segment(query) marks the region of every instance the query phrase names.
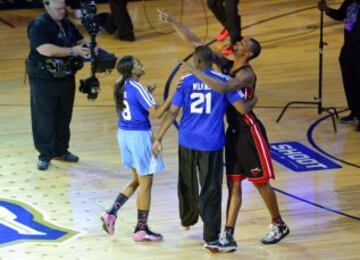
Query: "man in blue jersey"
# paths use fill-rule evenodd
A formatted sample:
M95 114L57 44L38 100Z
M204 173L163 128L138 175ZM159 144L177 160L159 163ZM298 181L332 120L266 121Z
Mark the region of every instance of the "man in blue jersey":
M153 154L159 154L161 150L161 140L170 126L177 116L182 107L183 113L178 130L179 152L178 150L179 160L178 193L181 224L186 229L198 222L199 214L204 223L203 238L206 243L217 241L221 226L221 202L223 167L223 148L225 143L224 122L223 118L228 101L244 113L250 110L255 102L243 103L243 92L231 92L225 95L211 89L194 75L189 74L183 77L177 88L170 108L161 124L153 145ZM227 77L212 70L213 56L211 49L206 46L198 46L194 52L194 63L197 68L209 76L224 82L228 80ZM199 193L199 181L201 189Z

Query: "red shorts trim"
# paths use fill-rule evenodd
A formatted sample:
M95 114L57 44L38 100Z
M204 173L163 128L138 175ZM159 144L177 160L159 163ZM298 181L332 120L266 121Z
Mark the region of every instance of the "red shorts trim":
M249 125L251 130L251 134L255 143L257 149L263 172L263 176L262 178L258 178L256 182L261 183L265 182L265 179L269 180L269 178L275 178L273 167L269 150L267 143L261 131L259 126L252 116L248 114L244 115L245 122Z
M242 174L237 174L233 175L227 175L227 181L230 182L239 182L246 178L246 176Z
M268 176L260 178L248 178L246 175L242 174L237 174L235 175L227 175L227 181L232 183L236 182L240 182L246 179L250 182L259 184L268 183L270 181L268 177Z

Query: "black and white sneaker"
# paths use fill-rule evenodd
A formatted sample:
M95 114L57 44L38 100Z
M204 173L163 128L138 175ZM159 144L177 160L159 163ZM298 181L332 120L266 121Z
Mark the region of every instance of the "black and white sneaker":
M48 169L50 164L50 161L39 159L37 165L38 170L39 170L43 171Z
M284 238L291 232L286 224L282 225L276 225L272 224L271 226L270 224L270 230L268 234L263 238L262 237L261 243L266 244L275 244L277 243Z
M348 116L342 117L340 119L340 123L342 124L346 124L355 125L359 123L359 118L358 118L352 113L351 112Z
M221 232L219 239L215 241L211 242L205 244L204 247L205 248L214 253L223 252L233 252L237 250L237 244L233 237L229 234L225 232L223 232L222 234Z

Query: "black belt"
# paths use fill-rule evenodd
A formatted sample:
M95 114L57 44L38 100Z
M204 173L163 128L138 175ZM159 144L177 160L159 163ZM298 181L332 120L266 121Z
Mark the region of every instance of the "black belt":
M83 66L80 63L76 64L76 67L72 66L64 61L57 59L50 59L47 61L43 62L26 59L25 63L26 65L26 70L27 74L31 77L54 78L67 78L73 76L77 70L81 68ZM58 61L62 62L61 66L60 66L55 62Z
M27 75L36 77L53 78L53 75L46 69L45 65L41 62L34 61L29 59L26 59L25 61L26 71Z

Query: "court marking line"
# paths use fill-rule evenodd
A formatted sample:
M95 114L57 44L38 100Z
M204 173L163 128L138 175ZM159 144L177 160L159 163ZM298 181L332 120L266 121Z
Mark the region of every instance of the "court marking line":
M307 132L307 138L312 147L319 152L332 159L342 163L356 168L360 168L360 165L346 161L331 154L322 149L319 145L318 146L314 140L313 135L313 133L316 126L317 126L323 121L331 116L330 114L321 118L320 118L312 123L309 128ZM348 109L345 109L338 112L340 115L340 113L348 111Z

